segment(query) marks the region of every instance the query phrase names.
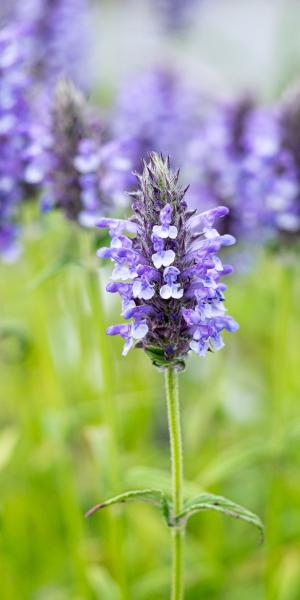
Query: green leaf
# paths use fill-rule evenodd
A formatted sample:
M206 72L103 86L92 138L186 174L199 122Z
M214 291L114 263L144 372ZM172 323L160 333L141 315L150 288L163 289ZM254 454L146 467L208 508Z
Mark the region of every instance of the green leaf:
M207 493L203 493L194 499L187 502L181 512L177 514L174 520L174 525L178 525L186 521L189 517L198 512L205 510L214 510L247 522L253 525L259 529L261 537L261 541L263 541L264 533L264 527L259 517L247 509L222 496Z
M127 503L131 502L140 501L154 505L160 509L165 520L169 524L170 507L169 502L167 498L160 490L152 489L146 489L144 490L135 490L126 492L116 496L103 502L96 505L89 510L85 515L86 517L90 516L100 509L116 504L123 503Z

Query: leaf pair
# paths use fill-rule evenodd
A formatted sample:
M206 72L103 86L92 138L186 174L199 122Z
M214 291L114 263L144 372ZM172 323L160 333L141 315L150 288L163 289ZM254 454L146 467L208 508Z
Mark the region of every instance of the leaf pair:
M169 498L165 494L159 490L153 489L146 489L144 490L136 490L127 492L114 497L102 503L96 505L86 513L86 517L90 516L100 509L116 504L140 501L151 504L159 508L166 522L169 527L178 527L186 523L189 518L194 514L206 510L213 510L247 522L258 528L261 536L261 541L263 541L264 529L263 525L259 517L247 509L239 505L224 497L207 493L202 493L195 498L184 503L183 511L176 515L172 515L172 505Z

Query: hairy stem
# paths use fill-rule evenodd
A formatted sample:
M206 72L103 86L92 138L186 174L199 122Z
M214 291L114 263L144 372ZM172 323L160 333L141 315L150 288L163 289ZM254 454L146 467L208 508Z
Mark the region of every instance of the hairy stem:
M178 374L172 367L165 370L165 380L168 416L171 458L172 482L173 517L182 510L183 504L183 460L179 402L178 385ZM172 581L171 600L182 600L183 596L183 558L184 530L183 526L172 528Z

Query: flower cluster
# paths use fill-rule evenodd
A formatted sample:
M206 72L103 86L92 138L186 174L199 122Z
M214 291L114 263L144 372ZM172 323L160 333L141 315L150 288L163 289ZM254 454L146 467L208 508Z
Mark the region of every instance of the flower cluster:
M279 107L279 114L281 129L281 151L289 165L290 179L294 187L294 201L289 212L284 221L279 223L280 233L284 234L288 231L293 233L299 235L300 231L300 135L299 131L300 113L300 88L298 83L288 90Z
M130 177L128 173L132 166L126 142L122 140L112 140L108 142L103 142L103 125L101 119L89 110L81 93L68 80L62 80L59 84L56 91L53 108L50 120L49 133L50 142L45 152L45 162L47 169L44 194L42 200L42 207L44 211L60 207L67 217L72 220L77 220L81 225L92 226L100 215L113 211L121 200L121 192L127 184Z
M201 205L216 206L221 202L230 207L230 215L225 221L225 230L237 235L261 241L276 234L278 227L290 231L295 228L294 212L295 196L298 186L291 157L282 144L282 127L278 113L274 108L258 107L247 97L230 104L217 106L203 122L191 140L186 150L187 168L191 181L190 197L191 205L199 208L199 199Z
M21 202L33 193L35 188L41 181L43 175L40 166L41 148L39 140L39 126L34 123L30 102L27 95L31 85L31 81L25 66L25 57L23 49L26 44L26 34L22 29L15 26L9 26L0 31L0 84L1 88L0 101L0 255L5 259L10 260L18 253L19 249L16 220L18 208Z
M155 151L172 156L172 162L177 166L183 163L186 145L192 137L198 122L198 114L201 109L201 103L197 91L188 83L175 73L166 69L154 69L126 84L120 94L113 119L115 134L123 137L127 136L131 143L135 142L133 155L136 161L136 171L142 167L142 159L150 152Z
M278 230L293 231L298 227L298 222L295 198L298 192L298 183L292 153L285 148L283 141L284 127L278 110L274 107L258 106L249 95L226 102L207 102L206 98L192 89L178 76L165 70L156 70L145 75L126 88L120 98L115 119L115 133L128 136L128 143L132 145L132 160L138 172L143 158L151 150L171 155L174 166L181 166L183 179L191 184L185 197L190 207L202 210L206 207L215 207L223 203L231 209L222 224L222 231L235 235L242 239L259 243L276 236Z
M213 225L217 218L227 216L228 210L223 206L202 213L188 210L184 197L185 192L178 183L179 172L175 173L170 169L168 159L153 153L148 164L144 165L143 175L138 175L139 189L133 193L133 216L129 220L103 219L98 223L99 227L108 227L111 238L111 247L99 248L98 257L112 259L115 265L107 290L113 293L118 292L122 299L122 316L131 322L109 327L107 335L121 335L125 340L124 355L134 344L145 349L157 365L182 367L184 358L191 349L202 357L208 351L218 351L223 345L221 331L225 329L233 333L238 326L232 318L226 315L223 292L226 287L220 280L221 276L231 272L231 266L223 265L217 254L222 246L234 243L232 236L219 234Z
M29 35L27 44L28 58L33 79L49 89L60 77L68 77L78 86L84 89L89 86L91 73L88 65L89 47L89 42L91 35L90 17L88 0L28 0L16 3L15 18L27 28Z

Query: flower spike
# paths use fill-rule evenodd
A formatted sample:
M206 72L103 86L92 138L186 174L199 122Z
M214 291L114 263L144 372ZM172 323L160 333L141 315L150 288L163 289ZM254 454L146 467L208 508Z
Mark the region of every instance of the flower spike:
M112 239L110 248L101 248L98 254L101 258L111 258L115 264L112 276L113 283L108 284L107 290L112 293L119 292L123 302L123 317L132 319L131 323L118 325L109 328L108 335L121 335L125 340L124 355L133 345L145 349L157 366L182 368L187 354L192 350L202 357L209 351L218 351L224 344L221 335L223 329L233 333L239 327L232 317L226 315L223 292L225 287L220 281L221 276L231 272L231 267L223 264L217 254L223 245L229 245L235 242L233 236L220 235L214 227L215 220L226 215L229 211L224 207L218 207L201 214L189 211L184 198L185 192L178 183L178 174L170 170L169 159L153 152L148 163L144 163L143 175L137 175L139 187L133 194L133 215L131 220L123 222L111 219L102 219L98 226L108 227ZM135 232L129 238L123 233L127 231Z

